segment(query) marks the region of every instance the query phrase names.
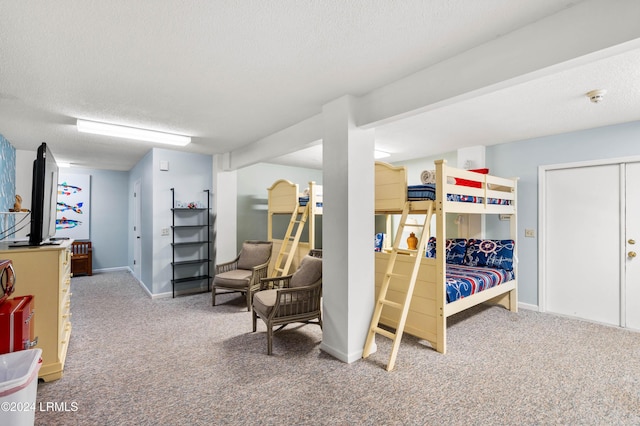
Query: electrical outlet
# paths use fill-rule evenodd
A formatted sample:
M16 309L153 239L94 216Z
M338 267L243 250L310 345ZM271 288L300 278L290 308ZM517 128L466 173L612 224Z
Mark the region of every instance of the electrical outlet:
M164 236L169 236L170 234L170 229L165 227L161 229L161 235Z
M535 230L533 229L525 229L525 237L535 238Z

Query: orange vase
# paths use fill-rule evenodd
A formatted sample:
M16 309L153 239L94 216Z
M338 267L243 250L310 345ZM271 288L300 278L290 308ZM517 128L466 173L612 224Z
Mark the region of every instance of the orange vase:
M412 231L407 239L408 249L412 250L416 250L417 248L418 239Z

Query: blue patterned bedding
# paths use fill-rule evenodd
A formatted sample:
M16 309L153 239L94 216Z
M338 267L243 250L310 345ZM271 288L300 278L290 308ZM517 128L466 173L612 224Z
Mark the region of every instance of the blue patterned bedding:
M309 200L309 196L302 196L304 197L299 197L299 205L302 207L306 206L308 204ZM324 203L320 202L316 202L316 207L322 207Z
M421 185L411 185L407 187L408 191L408 201L435 200L435 184L423 184ZM456 194L447 194L447 201L478 203L484 203L484 197L469 196ZM488 198L488 204L505 205L511 205L511 200L498 199L494 198Z
M446 269L446 286L447 304L457 300L515 279L514 271L494 268L460 265L447 264Z

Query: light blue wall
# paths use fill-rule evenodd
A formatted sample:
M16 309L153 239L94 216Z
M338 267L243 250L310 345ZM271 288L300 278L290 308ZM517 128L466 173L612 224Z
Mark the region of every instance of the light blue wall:
M16 152L14 147L0 133L0 212L6 212L14 207L15 199L15 162ZM0 215L0 240L6 237L5 232L5 217ZM9 217L7 224L7 228L11 228L14 222L14 217Z
M91 212L90 237L93 249L93 269L121 268L127 265L127 246L128 200L127 196L128 172L84 168L62 169L62 170L74 174L91 175Z
M172 224L172 205L170 188L175 188L177 199L206 201L202 194L204 189L211 189L213 173L213 163L212 156L154 148L129 172L129 190L128 265L133 271L133 224L134 212L133 191L135 182L140 180L141 184L140 194L141 210L141 280L151 295L170 294L172 274L171 264L172 258L171 235L161 236L161 228L170 228ZM169 171L160 171L160 161L168 161ZM180 289L189 289L189 285L181 285Z
M172 269L171 265L172 257L171 234L162 237L161 232L163 228L170 228L172 224L172 196L170 188L174 188L176 200L188 202L193 201L200 201L206 205L207 201L207 195L204 190L212 191L213 173L213 156L154 148L152 152L153 205L153 226L151 231L153 236L153 294L161 294L171 292ZM179 285L180 290L186 290L199 287L206 289L206 282L193 282ZM160 164L163 160L168 162L169 170L165 171L160 170ZM209 199L210 203L214 200L210 191ZM211 256L215 261L215 252Z
M318 184L322 184L322 171L319 170L261 163L238 170L237 179L238 183L237 194L238 228L237 232L238 250L244 240L266 240L268 216L267 210L268 196L267 188L280 179L285 179L298 184L300 193L307 187L309 181L314 181ZM322 232L321 219L316 222L316 240L321 247L321 236ZM284 218L284 222L274 218L274 228L286 228L290 218ZM274 236L278 236L278 231L274 229Z
M487 147L487 165L493 174L500 176L518 176L518 209L519 301L533 305L538 305L538 238L524 238L524 228L535 229L538 236L538 166L591 160L617 158L640 155L640 121L629 123L522 141L503 144Z

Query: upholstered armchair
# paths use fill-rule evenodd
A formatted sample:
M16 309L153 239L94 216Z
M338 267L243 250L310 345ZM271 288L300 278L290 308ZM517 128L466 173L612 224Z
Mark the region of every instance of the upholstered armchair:
M322 328L321 307L322 285L322 264L321 251L315 250L304 258L295 273L285 276L261 279L260 288L253 296L253 333L257 328L257 318L261 318L267 326L267 354L272 355L273 327L280 326L277 331L292 323L318 323Z
M245 241L239 255L232 261L216 265L216 273L213 281L212 290L212 306L216 306L216 298L217 290L223 290L222 293L240 292L246 295L247 309L251 310L253 293L260 288L260 279L267 276L269 262L271 257L272 249L272 241Z

